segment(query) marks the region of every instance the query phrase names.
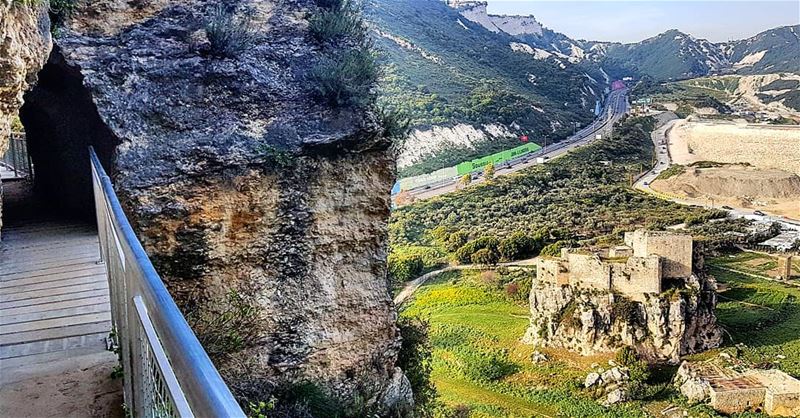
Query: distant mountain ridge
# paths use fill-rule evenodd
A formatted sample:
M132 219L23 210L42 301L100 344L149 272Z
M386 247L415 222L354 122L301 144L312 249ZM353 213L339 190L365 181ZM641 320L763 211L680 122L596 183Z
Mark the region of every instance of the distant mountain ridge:
M487 10L487 3L483 1L450 0L446 2L467 19L496 31L500 30L532 48L541 56L549 53L576 63L590 61L615 77L648 75L659 80L692 78L715 74L757 74L783 72L800 72L800 25L777 27L743 40L716 43L694 37L674 29L636 43L627 43L575 40L545 27L532 16L518 16L490 15ZM530 21L536 22L536 30L521 31L517 30L505 31L504 27L516 28Z
M593 119L595 109L605 96L609 81L594 65L586 66L549 52L541 56L517 37L546 32L532 17L502 19L485 16L483 24L474 22L440 0L373 0L367 3L365 14L375 43L381 53L385 66L380 99L388 106L402 110L411 117L412 132L398 161L402 177L425 173L520 145L522 136L539 143L551 142L568 137L576 128L575 122L584 127Z

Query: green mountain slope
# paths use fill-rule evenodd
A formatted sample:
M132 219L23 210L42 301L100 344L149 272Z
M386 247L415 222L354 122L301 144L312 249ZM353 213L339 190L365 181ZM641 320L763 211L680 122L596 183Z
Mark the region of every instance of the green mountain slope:
M647 75L658 80L694 78L708 75L733 73L744 74L761 74L783 72L800 72L800 25L770 29L748 39L723 43L713 43L703 39L698 39L676 30L671 30L637 43L628 44L587 42L582 44L584 48L595 53L586 54L588 58L607 68L615 68L607 62L612 62L633 75Z
M733 66L740 74L758 74L782 72L791 72L800 73L800 25L775 28L761 33L751 38L730 43L726 48Z
M382 86L383 102L408 112L415 129L400 160L401 174L413 175L452 165L464 160L519 145L519 135L527 135L535 142L559 140L570 134L574 128L573 122L585 124L592 120L596 100L602 99L605 86L578 66L552 58L538 59L523 47L513 50L512 43L518 44L519 40L504 33L494 33L464 18L455 10L437 0L374 0L366 6L366 16L372 28L376 44L382 52L387 67Z
M630 68L643 75L647 75L657 79L680 79L701 76L728 66L727 57L718 46L706 40L694 38L677 30L671 30L635 44L608 44L604 58L612 60Z

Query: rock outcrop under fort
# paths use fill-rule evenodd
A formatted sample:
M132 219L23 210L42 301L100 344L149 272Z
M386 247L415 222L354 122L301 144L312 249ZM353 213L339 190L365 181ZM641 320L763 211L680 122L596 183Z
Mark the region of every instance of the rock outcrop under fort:
M26 94L21 114L37 169L37 187L67 212L93 214L87 147L92 145L109 172L131 223L169 289L236 395L246 399L267 400L272 392L312 382L344 409L350 405L375 406L383 411L406 406L412 401L408 381L396 364L400 342L386 271L389 192L396 176L393 151L375 112L359 104L334 105L321 98L309 72L335 54L337 45L315 41L309 33L307 17L318 8L312 0L222 2L207 0L107 0L82 3L59 34L55 48L39 77L39 84ZM209 34L212 23L224 28L242 23L251 38L231 51L216 51Z
M566 250L560 259L545 259L540 261L530 295L531 324L524 337L525 342L539 346L565 348L587 355L615 351L624 346L631 346L642 356L651 361L677 362L682 355L703 351L720 345L721 331L717 324L714 311L717 300L715 279L702 273L702 259L693 251L691 237L678 234L637 231L625 235L627 245L600 252Z

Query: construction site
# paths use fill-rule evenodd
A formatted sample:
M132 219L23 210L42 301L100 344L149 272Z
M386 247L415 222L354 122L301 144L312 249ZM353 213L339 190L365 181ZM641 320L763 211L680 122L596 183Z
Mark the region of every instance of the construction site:
M689 121L680 121L670 130L667 143L670 160L674 166L670 173L658 177L650 186L657 191L696 201L702 204L728 205L734 207L755 209L800 220L800 126L755 125L731 122Z

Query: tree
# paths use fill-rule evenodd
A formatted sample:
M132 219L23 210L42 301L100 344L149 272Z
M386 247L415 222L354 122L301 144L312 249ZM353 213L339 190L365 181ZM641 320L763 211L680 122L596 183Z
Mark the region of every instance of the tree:
M467 233L463 231L459 230L450 234L447 238L444 244L446 249L450 252L454 252L467 243L469 237Z
M389 255L387 260L389 276L393 284L398 285L415 278L421 274L424 269L424 264L423 257L418 254L401 254L393 253Z
M460 179L459 183L463 186L465 187L471 184L472 178L471 174L469 173L464 175L460 178Z
M534 255L540 250L542 245L540 237L531 237L521 231L517 231L509 237L501 241L498 248L500 254L504 260L511 261L520 259L529 256Z
M415 417L432 417L437 398L436 390L431 380L430 376L432 369L432 346L428 335L429 331L429 323L419 318L400 317L397 324L402 338L402 343L398 355L397 365L401 367L409 381L414 395L415 406Z
M499 254L491 248L484 248L477 251L471 255L471 260L473 264L491 265L495 265L499 260Z
M485 166L484 171L484 175L487 180L489 180L493 179L495 172L494 162L490 162Z

